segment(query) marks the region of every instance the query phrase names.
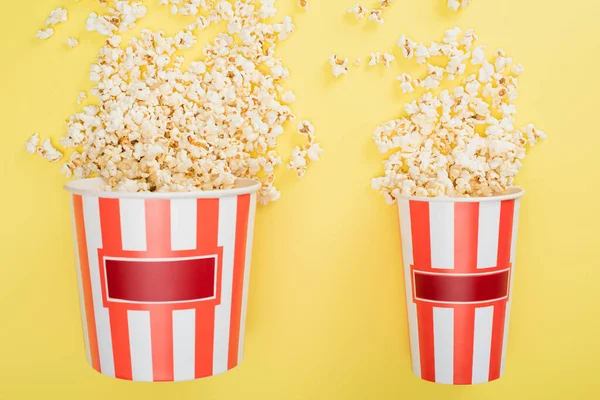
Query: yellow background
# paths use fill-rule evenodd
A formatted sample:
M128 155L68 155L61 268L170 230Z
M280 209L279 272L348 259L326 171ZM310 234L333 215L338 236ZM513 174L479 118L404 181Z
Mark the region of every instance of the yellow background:
M240 367L219 377L177 384L138 384L102 377L86 365L78 305L69 206L58 166L26 154L23 144L34 131L56 139L65 133L65 118L79 110L75 100L80 90L89 88L88 72L103 38L84 30L85 17L96 2L67 0L0 0L0 108L2 140L1 156L0 283L0 399L205 399L317 400L322 399L600 399L600 324L597 319L600 296L598 183L600 144L598 129L600 81L600 3L596 0L473 0L472 6L456 14L445 8L445 0L397 0L385 14L385 25L354 21L344 12L358 0L312 0L308 13L297 8L295 0L278 0L282 12L293 15L298 31L278 48L293 76L288 84L296 93L295 113L313 121L326 152L301 182L283 167L278 180L283 193L280 201L258 211L249 307L246 358ZM531 152L517 181L528 191L523 200L506 377L497 382L473 387L446 387L423 382L411 375L396 212L370 186L370 179L382 171L381 158L369 136L376 125L399 115L402 104L412 96L403 96L394 78L403 70L413 71L415 63L402 60L389 69L365 67L368 52L391 51L400 56L394 42L402 32L419 41L440 40L445 29L455 26L476 28L481 43L502 47L527 69L521 80L518 122L534 122L549 134L549 140ZM173 33L189 21L153 4L141 25ZM64 5L70 10L70 18L48 42L32 38L52 9ZM331 53L365 60L361 68L351 67L348 76L334 81L326 62ZM287 151L298 139L290 125L280 147ZM81 47L70 51L65 44L69 35L81 38ZM202 43L212 36L209 31L199 37Z

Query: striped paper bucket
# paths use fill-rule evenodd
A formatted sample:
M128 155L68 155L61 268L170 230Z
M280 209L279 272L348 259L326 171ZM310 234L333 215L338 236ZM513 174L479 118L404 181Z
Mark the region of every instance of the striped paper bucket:
M104 375L132 381L182 381L217 375L237 366L242 360L256 196L260 183L250 180L239 180L235 189L218 191L179 193L128 193L99 191L102 179L86 179L69 183L65 187L71 194L77 255L77 273L87 360L93 368Z
M525 193L521 189L515 188L505 195L482 198L427 198L407 197L399 199L399 211L412 365L413 372L424 380L446 384L478 384L498 379L504 373L518 222L519 198Z

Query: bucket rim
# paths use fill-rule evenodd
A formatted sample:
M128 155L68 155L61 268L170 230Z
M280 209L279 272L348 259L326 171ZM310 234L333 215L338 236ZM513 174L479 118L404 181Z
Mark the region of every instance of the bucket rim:
M84 179L74 180L65 184L63 188L72 194L76 194L101 198L138 199L175 199L190 198L195 199L218 198L232 197L242 195L255 193L261 188L261 183L257 180L244 178L240 178L236 180L234 188L230 189L202 191L178 192L126 192L104 191L99 188L107 183L104 178L86 178Z
M396 200L403 200L427 202L439 202L462 203L476 203L511 200L517 199L521 197L525 194L525 190L520 187L511 187L505 193L490 196L474 197L433 197L415 196L401 195L397 196Z

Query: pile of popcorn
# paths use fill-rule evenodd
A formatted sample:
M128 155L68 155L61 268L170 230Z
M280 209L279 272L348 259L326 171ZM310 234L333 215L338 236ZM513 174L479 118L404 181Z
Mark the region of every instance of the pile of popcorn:
M416 88L423 88L427 91L419 99L405 105L406 116L386 122L374 129L373 138L382 154L390 154L384 164L385 176L373 179L372 186L384 195L388 203L393 204L399 196L449 196L453 197L488 196L504 192L512 186L528 148L547 136L530 124L522 128L515 128L515 121L518 81L516 76L523 72L522 66L517 64L500 49L496 50L492 62L486 57L485 46L475 46L477 37L471 29L463 33L458 27L447 31L443 43L420 44L402 36L398 42L404 56L427 66L427 75L421 79L404 74L398 78L404 93L412 92ZM454 90L438 90L444 80L456 80L461 75L462 79ZM432 57L443 57L445 65L437 66L430 63Z
M195 23L173 36L145 30L125 46L115 31L128 28L136 20L135 3L127 3L133 8L123 8L118 0L109 10L130 10L125 18L115 19L93 16L88 21L88 28L109 36L91 70L90 79L96 84L89 93L99 99L99 105L89 105L68 119L68 133L60 140L62 146L76 149L60 170L67 176L79 179L95 176L104 177L109 183L105 190L137 192L142 191L189 191L233 188L236 178L253 178L263 182L258 199L264 204L278 199L280 195L274 184L276 166L283 163L276 150L277 139L284 131L284 124L297 118L286 104L295 101L295 95L281 85L291 75L275 54L277 42L286 38L295 30L291 18L285 16L281 23L268 22L277 13L272 0L263 0L259 8L254 0L238 0L233 3L223 0L169 0L177 6L177 13L195 15L200 8L206 16L199 16ZM307 143L294 149L288 165L299 177L303 176L310 161L317 161L322 150L314 135L314 128L307 120L298 123L298 132L305 137ZM192 61L188 68L183 68L184 58L176 52L191 48L196 42L195 32L222 21L226 21L227 31L220 34L202 49L203 61ZM57 162L62 156L47 140L40 146L37 133L27 144L27 150ZM88 94L80 93L77 102L83 102Z

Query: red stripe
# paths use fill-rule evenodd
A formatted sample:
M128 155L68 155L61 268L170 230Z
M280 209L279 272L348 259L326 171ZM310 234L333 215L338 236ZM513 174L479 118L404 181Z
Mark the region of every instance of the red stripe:
M454 334L454 384L472 384L472 369L474 341L474 331L475 307L471 305L458 305L454 307L454 321L455 325Z
M429 209L428 202L410 201L410 211L413 252L413 257L415 268L422 270L431 270L430 232ZM426 303L417 303L417 312L419 339L421 374L421 378L430 381L435 382L434 339L433 334L433 306Z
M198 199L197 206L197 251L208 254L213 254L215 249L218 247L218 232L219 210L219 199Z
M195 377L198 378L212 376L213 372L214 330L215 310L214 305L210 307L196 307L195 346Z
M85 315L87 326L89 347L92 367L99 372L101 371L96 325L94 310L88 254L87 243L84 220L84 216L82 198L80 195L73 195L74 216L75 220L76 230L82 286L82 290L85 310Z
M489 380L494 380L500 378L502 351L506 312L506 300L495 303L492 331L492 336L489 375ZM510 266L511 247L515 200L505 200L501 204L498 250L497 266L506 268Z
M455 264L454 273L473 273L478 272L477 267L477 256L479 205L478 203L456 203L454 209L454 251L455 249L454 260Z
M195 357L195 377L199 378L213 375L214 330L215 312L215 308L212 304L209 306L203 305L196 308ZM197 204L197 251L209 254L213 254L218 246L219 199L198 199ZM219 272L221 260L219 258L219 265L217 265L217 298L219 298L220 290L220 285Z
M150 311L152 358L153 368L153 381L172 381L174 377L173 332L173 326L172 307L168 306L153 305ZM174 256L171 247L171 213L169 200L144 200L145 210L147 251L144 256L151 257L168 258Z
M250 204L250 195L242 195L238 197L236 224L236 232L234 262L232 293L232 300L230 326L229 348L228 357L228 368L230 369L238 365L239 340L241 319L244 271L245 267L246 249L248 230L248 223Z
M477 272L477 255L479 207L479 203L456 203L454 207L454 258L454 273L470 273ZM454 307L454 384L472 384L472 376L475 308L471 305L462 305Z
M173 324L172 309L167 306L153 306L150 312L151 334L152 359L153 369L153 381L174 381L173 332Z
M115 377L132 380L132 373L127 310L121 307L112 307L109 312L112 344L115 372ZM114 255L122 254L122 238L120 218L120 206L119 199L113 199L99 198L100 221L101 225L103 253ZM103 268L103 260L100 260L100 267ZM105 288L103 284L103 290L107 289Z
M127 310L120 308L114 308L109 310L112 342L115 371L115 377L122 379L131 380L132 378L132 369L130 351L130 347Z
M171 242L171 221L170 200L145 200L146 231L147 249L146 257L172 257Z
M120 210L119 199L99 198L100 219L102 236L102 247L105 253L122 253L122 243L120 219Z

